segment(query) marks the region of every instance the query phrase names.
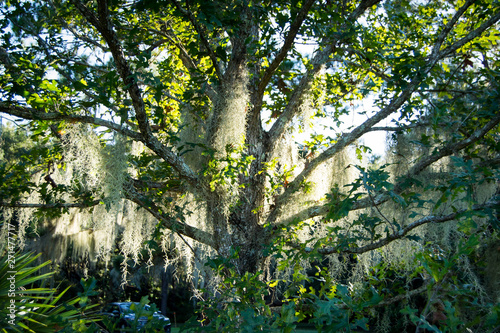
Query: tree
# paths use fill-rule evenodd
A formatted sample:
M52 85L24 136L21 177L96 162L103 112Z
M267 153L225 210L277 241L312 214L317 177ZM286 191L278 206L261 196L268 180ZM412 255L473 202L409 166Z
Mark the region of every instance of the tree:
M257 272L273 252L288 251L316 258L333 254L350 257L375 252L392 244L424 244L414 233L428 225L449 222L465 235L497 227L498 139L498 24L500 13L497 1L313 1L181 1L177 0L107 1L53 0L44 2L8 1L2 5L2 67L0 112L25 120L32 137L46 145L31 157L31 173L40 176L30 186L16 187L18 181L5 182L1 205L5 207L60 211L98 206L110 209L124 197L159 221L151 236L160 239L166 229L196 252L189 238L231 260L239 274ZM367 132L386 131L391 144L384 162L366 165L368 148L360 142ZM366 120L347 129L342 126L342 115L361 113ZM296 143L293 135L300 131L311 132L308 141ZM65 168L65 175L56 181L56 170ZM334 131L321 130L321 122ZM355 151L360 161L350 158ZM4 178L13 170L4 169Z

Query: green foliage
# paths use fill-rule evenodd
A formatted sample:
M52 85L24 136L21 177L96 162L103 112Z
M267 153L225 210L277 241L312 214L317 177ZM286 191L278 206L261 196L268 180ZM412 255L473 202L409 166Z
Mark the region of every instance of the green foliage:
M113 240L123 246L116 259L140 261L146 249L172 251L194 280L214 279L214 284L199 293L199 317L186 326L196 331L294 331L298 322L309 322L319 331L347 331L373 328L387 304L386 317L403 315L420 328L433 331L488 330L498 324L498 305L486 312L489 299L482 289L484 264L479 245L491 241L498 232L500 58L498 43L500 15L498 1L294 0L250 1L157 0L33 1L7 0L0 5L0 111L21 129L3 129L0 168L0 201L3 230L10 221L22 228L37 223L53 224L72 209L103 205L108 215L97 214L98 208L67 230L93 244L100 237L92 251L110 257ZM86 291L61 308L59 295L47 288L15 301L29 309L19 325L55 325L53 314L62 317L67 330L83 330L87 319L77 319L97 287L92 280L81 285ZM380 131L388 133L387 153L377 161L371 153L366 134ZM40 282L30 275L35 271L19 266L19 283ZM149 216L124 225L113 214L139 216L139 211ZM423 290L411 287L411 278L425 281ZM418 292L426 301L422 307L415 306ZM142 315L146 298L133 310ZM302 132L314 133L302 142L297 142ZM21 214L20 208L37 209L36 213ZM429 317L431 313L442 315L438 322ZM216 251L219 255L202 265Z
M434 332L457 332L475 327L482 331L488 331L496 328L494 321L489 319L495 317L496 310L491 311L493 304L482 304L478 301L481 295L471 289L470 285L466 283L464 274L461 273L457 264L461 257L470 255L477 250L479 243L477 235L472 235L465 241L459 244L455 253L447 253L435 244L429 244L423 252L417 254L416 258L425 272L431 277L430 281L427 285L427 303L421 313L417 310L408 306L400 311L403 314L408 315L412 322L418 327Z
M265 302L264 297L267 293L267 284L261 280L261 276L262 272L253 273L238 274L232 262L238 258L238 250L233 249L232 254L229 258L217 257L209 260L207 264L214 272L216 281L219 281L214 297L210 296L198 303L199 308L197 310L198 320L194 317L186 324L183 326L183 330L199 332L250 332L257 331L272 332L270 324L270 319L272 316L270 308ZM202 290L203 293L208 295L213 291L209 290Z
M96 317L92 309L96 306L89 303L88 297L96 295L92 290L95 286L95 280L81 281L84 291L78 297L62 302L61 299L70 287L60 292L52 288L39 287L36 285L42 285L55 273L51 272L39 274L46 266L50 265L50 261L38 265L34 264L40 254L35 256L30 253L13 253L2 256L0 263L0 296L2 332L52 332L56 331L73 332L86 332L89 325L91 326Z
M482 331L487 331L498 326L498 305L479 303L480 294L472 290L457 265L461 257L473 255L478 247L478 237L472 235L466 242L460 245L456 252L450 253L440 250L437 245L429 244L423 251L416 254L415 261L416 271L409 276L405 271L382 261L373 267L361 285L345 285L333 279L327 267L318 265L312 270L313 274L308 273L299 265L296 257L282 257L277 266L277 271L293 270L289 280L274 279L266 283L262 281L263 272L237 274L233 261L239 257L237 251L229 258L218 257L210 260L207 264L215 274L217 283L216 296L205 299L198 303L197 318L193 318L183 327L185 331L224 332L249 332L253 331L276 332L293 332L297 327L297 323L304 322L314 326L318 331L334 331L369 330L374 324L377 311L383 305L384 310L392 309L393 321L401 321L400 315L408 316L408 319L421 329L426 329L435 332L455 332L474 327ZM409 289L414 280L423 276L431 279L424 278L422 293L427 293L425 308L419 310L406 303L400 296L415 289ZM282 305L277 308L270 305L267 300L270 294L276 292L278 287L282 292ZM436 314L443 315L445 319L431 323ZM204 295L209 295L210 290L203 290Z
M374 289L363 298L353 297L353 290L344 285L336 283L330 276L326 268L318 268L315 276L309 276L303 273L302 268L297 264L292 263L297 259L289 259L281 261L278 266L278 270L287 270L289 265L293 266L293 273L290 280L272 280L268 283L262 282L262 272L240 274L236 273L234 265L230 262L239 257L236 250L231 258L224 258L220 257L210 260L208 264L216 274L218 283L216 297L210 297L199 302L198 318L192 318L189 323L183 326L183 330L206 332L251 332L255 331L274 332L293 332L297 326L297 322L306 321L314 325L318 331L340 331L360 328L366 330L369 318L363 315L364 310L379 303L382 299ZM277 310L265 302L271 290L275 289L280 286L284 288L282 305ZM314 281L318 282L318 288L314 288L310 283ZM207 295L209 290L202 290Z
M9 126L3 126L1 132L0 143L1 147L0 154L0 178L1 182L0 189L0 200L3 202L13 203L19 201L24 194L32 191L35 185L31 180L30 173L32 169L32 152L34 143L30 141L24 130L16 130Z
M225 153L223 157L219 158L215 157L215 152L211 151L205 154L210 155L210 160L207 165L207 168L203 171L203 175L209 179L210 190L214 191L218 187L226 185L233 185L237 184L239 180L238 176L248 176L248 169L251 162L256 159L253 156L244 154L245 147L236 147L231 144L225 147ZM245 184L238 184L241 188L245 188Z

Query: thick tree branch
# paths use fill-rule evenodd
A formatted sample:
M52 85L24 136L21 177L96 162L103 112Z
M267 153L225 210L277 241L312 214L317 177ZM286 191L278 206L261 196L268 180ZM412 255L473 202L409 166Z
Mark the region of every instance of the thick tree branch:
M160 213L161 209L154 204L149 202L148 205L137 193L133 194L129 191L125 191L126 198L135 203L146 210L165 226L167 228L172 231L191 238L201 243L214 247L213 236L210 234L204 231L181 222L165 216ZM0 207L30 209L55 209L78 208L90 208L100 204L102 200L95 200L91 202L71 203L16 203L0 202Z
M317 51L311 62L312 68L308 69L293 92L287 105L283 112L273 125L269 132L269 140L268 157L271 158L279 145L280 138L285 132L294 117L300 108L299 107L303 101L303 97L310 87L312 83L327 62L330 61L330 56L343 41L347 37L345 34L339 33L335 40L330 39L323 41L322 45L326 45L322 49ZM362 1L358 7L345 19L347 23L342 26L340 31L349 30L351 24L357 20L364 12L368 8L380 2L380 0L371 0L367 1Z
M419 174L429 166L442 158L453 154L476 142L482 138L492 129L500 123L500 114L498 114L481 128L477 130L470 136L458 142L451 142L437 152L429 156L423 158L416 164L401 178L406 179L414 177ZM297 220L306 220L318 216L326 215L330 209L328 204L316 205L308 207L296 214L279 222L284 226ZM367 208L373 205L379 205L389 200L392 197L386 192L377 195L371 200L368 198L364 198L357 201L351 206L351 211ZM488 167L497 166L500 162L500 157L479 162L475 167ZM400 194L405 190L404 181L396 184L392 192L396 194Z
M297 113L300 106L303 102L302 98L310 87L313 81L320 72L324 65L329 59L330 54L333 52L334 48L332 45L327 45L322 50L318 51L311 62L312 64L312 68L308 69L293 92L285 109L273 125L269 132L269 141L270 145L269 150L269 157L271 157L278 146L281 137L288 127L294 117Z
M300 186L317 167L334 156L367 132L376 124L398 110L411 96L417 89L419 85L428 74L438 61L456 50L467 42L480 35L481 33L500 19L500 13L485 22L478 28L459 41L441 52L433 52L440 48L435 46L434 50L421 70L417 72L406 88L383 109L349 133L342 135L336 143L310 162L307 166L289 185L285 192L277 199L275 207L269 216L267 222L271 223L275 221L279 215L281 209L290 199L292 194L299 190ZM411 170L420 172L424 168L444 156L450 155L455 150L459 150L482 137L492 128L498 124L499 118L497 114L488 124L480 130L474 133L471 137L445 149L438 154L433 155L415 165Z
M453 27L458 21L459 19L476 0L467 0L463 6L456 12L452 18L443 28L439 34L437 38L433 48L431 57L436 55L441 52L440 51L442 45L444 41L451 31Z
M395 303L416 295L426 292L428 290L428 286L430 282L426 280L423 285L418 288L409 291L403 294L398 295L394 297L386 299L372 306L373 308L384 307L388 305L393 304Z
M100 43L86 36L79 33L59 15L56 15L57 20L68 30L69 30L77 40L80 40L100 49L105 52L109 52L109 49L108 49ZM57 8L53 1L51 0L48 1L54 12L57 12Z
M176 154L168 147L162 144L152 133L146 112L142 93L126 59L121 45L109 19L106 0L98 0L98 17L79 0L72 0L73 3L91 25L95 27L100 33L108 45L116 65L119 74L131 98L142 137L142 142L155 153L166 161L185 179L195 187L199 186L198 179L196 175L180 156Z
M297 34L304 21L308 14L310 9L315 1L316 0L306 0L296 17L294 21L291 25L284 42L283 46L269 66L265 71L259 84L257 91L259 95L263 95L265 89L271 79L273 74L281 63L286 57L288 53L292 47Z
M411 223L405 227L399 230L376 242L372 243L356 248L354 247L346 249L341 249L334 247L321 248L317 250L319 254L326 255L335 253L356 254L360 254L374 250L383 247L396 240L404 238L409 232L418 227L430 223L442 223L453 220L460 217L460 216L469 211L479 211L488 208L498 207L500 205L500 201L496 200L497 201L492 201L485 204L473 206L471 210L465 209L446 215L434 216L427 216ZM312 249L307 248L306 251L312 251Z
M150 53L154 51L156 49L164 44L168 43L170 41L167 39L159 39L159 40L150 45L146 50L146 52Z
M422 79L417 77L410 83L402 93L391 102L388 106L360 125L351 132L343 135L339 138L335 144L313 159L310 162L298 176L291 182L290 182L288 187L282 195L280 195L276 201L276 206L269 216L267 222L272 223L276 221L281 209L290 199L292 194L298 191L301 185L317 167L331 158L351 144L360 137L369 131L370 128L396 111L407 101ZM432 66L428 66L427 73Z
M135 203L147 211L159 221L168 229L172 231L193 239L201 243L209 246L215 249L215 242L212 234L174 219L170 216L166 216L161 213L162 209L157 206L146 198L143 198L139 193L130 191L125 191L126 198Z
M179 57L184 65L188 71L190 71L194 69L198 69L196 64L189 54L185 48L183 44L172 31L170 31L165 34L165 36L170 43L170 44L174 46L178 49L179 53Z
M464 37L458 41L447 47L439 52L440 57L441 59L450 56L454 54L457 50L481 35L482 33L495 24L500 21L500 11L481 24L477 29L470 32Z
M64 120L64 121L84 123L105 127L113 130L134 140L141 140L141 134L133 131L113 122L89 116L76 115L57 112L46 112L28 107L13 105L0 102L0 112L28 120L60 121Z
M408 177L411 177L419 173L424 169L433 163L442 158L450 155L468 146L484 137L486 134L500 123L500 113L497 113L492 119L481 128L477 130L471 135L467 138L462 140L455 143L451 143L440 149L429 156L425 157L417 163L410 169L408 173ZM398 186L394 189L397 190Z
M87 68L91 68L97 72L106 74L110 72L96 66L92 66L86 62L82 62L69 58L62 54L54 48L49 45L35 30L31 25L21 26L23 25L15 25L20 29L28 32L35 36L38 43L40 47L42 47L47 59L53 59L62 62L66 61L68 65L70 62L87 67ZM54 69L63 77L70 82L76 83L69 73L63 70L59 66L55 66ZM96 100L98 97L87 89L82 89L81 92L90 98ZM113 105L109 105L108 108L116 112L119 110ZM57 57L54 57L51 53L51 51L56 53ZM35 93L34 89L30 89L30 93Z

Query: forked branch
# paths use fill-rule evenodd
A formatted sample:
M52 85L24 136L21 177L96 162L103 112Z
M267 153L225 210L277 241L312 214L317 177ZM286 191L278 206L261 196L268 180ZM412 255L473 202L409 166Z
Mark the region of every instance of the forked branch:
M500 123L500 114L498 114L481 128L477 130L468 137L457 142L452 142L448 144L429 156L421 159L419 163L415 164L406 174L401 177L403 180L417 176L430 165L443 158L449 156L482 139L486 134ZM290 217L281 221L279 224L286 225L296 220L306 220L318 216L323 216L327 214L330 208L328 203L320 205L313 205ZM391 199L389 192L384 192L378 194L372 198L364 198L357 201L351 206L351 211L367 208L375 205L379 205ZM476 167L488 167L497 166L500 162L500 158L492 158L494 159L479 162ZM401 194L406 188L403 181L395 184L392 193L396 194Z
M492 16L486 21L482 23L479 27L472 31L467 34L466 36L439 52L441 59L449 56L454 54L455 52L466 44L470 42L474 39L482 35L486 30L494 25L500 21L500 11Z
M330 247L321 248L317 250L319 254L326 255L335 253L356 254L360 254L374 250L383 247L396 240L404 238L409 232L420 226L431 223L442 223L453 220L470 211L478 211L499 206L500 201L496 200L495 201L491 201L485 204L472 206L472 209L464 209L447 215L433 216L427 216L411 223L405 227L397 231L378 241L359 247L344 248ZM313 250L308 248L307 247L306 252L310 252Z
M142 137L141 141L156 154L167 162L185 179L190 183L198 187L199 183L196 175L180 156L176 155L173 151L160 142L152 133L145 107L141 91L129 64L125 57L122 47L115 32L108 16L107 4L106 0L98 0L98 17L79 0L72 0L73 3L91 25L97 29L108 45L116 65L119 74L131 98L139 128Z
M398 110L411 96L418 88L420 84L425 78L434 66L442 59L448 56L466 43L482 34L485 30L493 25L500 20L500 12L493 16L463 38L441 51L432 53L428 58L425 65L414 76L403 91L390 102L387 106L350 132L342 135L336 143L308 163L302 172L290 183L284 193L278 197L275 207L267 219L267 223L272 223L277 220L281 209L290 199L292 194L299 190L300 186L311 174L317 167L333 157L363 135L368 132L379 122ZM498 114L484 127L474 133L471 137L456 144L446 146L437 154L430 156L426 159L421 161L412 168L414 174L419 172L424 168L444 156L450 155L454 151L459 150L482 137L500 121ZM437 46L434 50L440 49Z
M327 62L331 60L330 56L340 45L348 40L347 34L342 33L338 33L335 38L325 38L321 44L325 45L322 49L317 51L311 62L312 68L308 69L293 92L285 109L273 125L269 132L269 138L270 146L268 149L269 153L269 157L273 156L279 144L280 139L287 129L295 116L299 112L303 97L310 87L312 83ZM362 1L358 7L348 16L339 31L344 32L351 29L351 24L357 20L368 8L380 2L380 0L370 0L366 1Z

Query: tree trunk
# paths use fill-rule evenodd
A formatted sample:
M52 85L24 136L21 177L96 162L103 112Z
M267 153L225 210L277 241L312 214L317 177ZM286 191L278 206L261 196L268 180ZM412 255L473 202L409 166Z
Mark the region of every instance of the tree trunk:
M172 273L173 269L172 265L169 264L162 273L161 276L161 309L161 313L166 316L167 314L167 305L169 293L169 291L172 279Z
M220 204L216 201L211 201L208 206L209 216L206 217L211 219L214 227L214 234L216 249L219 255L225 258L229 258L233 256L233 251L237 250L238 254L233 263L239 273L249 272L253 272L257 271L259 262L262 258L262 251L265 245L265 230L259 223L257 214L252 213L247 216L244 212L249 209L244 206L235 208L235 210L229 213L224 211Z

